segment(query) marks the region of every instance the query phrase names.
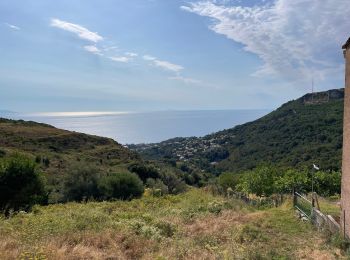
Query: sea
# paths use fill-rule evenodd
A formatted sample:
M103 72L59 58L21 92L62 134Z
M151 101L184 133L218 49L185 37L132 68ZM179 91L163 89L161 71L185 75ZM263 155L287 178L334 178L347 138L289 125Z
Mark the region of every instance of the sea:
M159 142L176 137L189 137L193 136L200 137L218 131L230 128L259 118L267 114L271 110L196 110L192 111L167 111L145 112L61 112L39 113L24 113L0 112L0 117L15 119L31 120L52 125L58 128L111 138L124 145L128 144L151 143Z

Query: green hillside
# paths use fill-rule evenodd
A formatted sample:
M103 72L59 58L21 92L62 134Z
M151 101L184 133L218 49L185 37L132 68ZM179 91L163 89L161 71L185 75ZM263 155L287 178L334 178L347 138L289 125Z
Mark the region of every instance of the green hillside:
M138 155L111 139L68 131L59 129L49 125L29 121L2 119L0 121L0 157L7 157L17 153L23 154L36 161L38 169L45 174L50 192L50 202L54 202L61 201L63 186L66 177L72 172L81 169L93 169L100 172L126 172L129 164L142 161Z
M303 167L309 167L314 163L318 165L323 169L331 169L336 170L340 169L341 163L343 106L344 89L336 89L323 92L308 94L296 100L291 101L265 116L257 120L225 130L199 138L194 137L188 138L175 138L156 144L146 144L131 146L129 147L138 152L145 158L151 159L174 160L183 168L192 167L217 173L224 171L241 171L253 168L262 163L273 163L280 166Z

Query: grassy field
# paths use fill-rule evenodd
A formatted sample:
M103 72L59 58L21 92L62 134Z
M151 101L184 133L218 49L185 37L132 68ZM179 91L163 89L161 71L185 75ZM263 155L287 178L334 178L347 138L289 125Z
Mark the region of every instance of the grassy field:
M340 250L329 244L327 235L316 231L310 224L297 219L291 205L287 203L278 208L258 210L245 205L240 201L212 195L201 189L192 189L183 194L157 198L145 195L142 199L125 202L121 201L107 202L70 203L35 207L31 213L20 213L7 219L0 219L0 259L190 259L334 259L341 258Z

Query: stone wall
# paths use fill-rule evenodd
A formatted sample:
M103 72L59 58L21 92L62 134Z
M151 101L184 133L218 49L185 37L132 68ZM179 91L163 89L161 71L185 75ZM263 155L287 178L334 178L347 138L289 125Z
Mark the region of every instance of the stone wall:
M319 229L324 230L328 230L333 234L340 232L340 226L334 219L331 215L326 215L324 214L320 211L314 208L313 209L311 219L312 223Z

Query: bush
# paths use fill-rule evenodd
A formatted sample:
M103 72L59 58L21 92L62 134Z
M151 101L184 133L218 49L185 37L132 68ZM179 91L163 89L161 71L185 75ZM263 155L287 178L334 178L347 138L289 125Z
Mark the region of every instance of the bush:
M37 170L34 161L22 155L16 155L0 162L0 210L5 212L7 214L11 210L29 210L35 204L46 204L47 202L48 195L46 191L43 177Z
M6 151L0 149L0 158L3 157L5 157L6 153Z
M114 199L112 198L126 200L141 197L144 191L143 183L137 175L133 173L125 172L123 173L114 173L101 178L99 182L99 188L103 198L106 199Z
M148 178L152 178L155 179L160 177L160 173L158 171L154 166L141 164L137 163L130 166L128 169L130 171L137 174L140 179L145 183Z
M241 175L232 173L222 173L218 178L218 183L225 193L229 187L230 188L233 190L236 190L236 186L239 182Z
M64 200L69 201L80 201L93 198L96 199L101 195L98 188L98 181L100 177L99 169L81 164L77 164L73 166L71 171L65 180L64 185Z
M158 193L155 191L159 191L160 195L164 195L170 193L168 192L168 188L160 179L156 179L148 178L146 182L146 186L152 190L152 194L154 195Z
M161 178L162 182L168 187L168 192L171 194L177 194L185 191L186 189L186 185L184 181L173 172L169 170L166 170L163 174Z

